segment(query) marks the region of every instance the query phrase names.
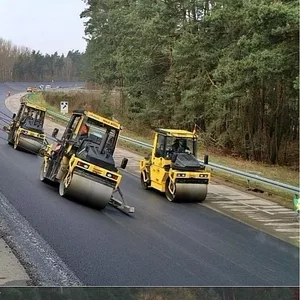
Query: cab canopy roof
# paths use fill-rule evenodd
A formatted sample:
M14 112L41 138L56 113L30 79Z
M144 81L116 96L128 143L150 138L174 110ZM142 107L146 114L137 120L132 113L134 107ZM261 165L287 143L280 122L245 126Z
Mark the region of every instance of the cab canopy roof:
M46 112L47 109L46 108L32 103L25 101L21 102L21 104L23 104L28 107L33 108L33 109L42 111Z
M194 133L190 131L177 129L168 129L159 128L155 129L155 132L168 136L176 137L181 138L179 137L185 138L183 137L190 138L194 138L196 137Z
M90 111L84 110L75 110L74 109L73 114L78 114L87 116L87 117L100 122L107 125L117 129L120 130L121 128L121 127L120 123L116 122L101 116Z

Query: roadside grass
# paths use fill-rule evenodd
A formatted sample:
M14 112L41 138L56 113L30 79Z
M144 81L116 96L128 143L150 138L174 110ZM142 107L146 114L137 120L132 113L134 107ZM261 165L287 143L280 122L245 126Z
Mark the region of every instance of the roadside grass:
M209 154L209 161L218 164L231 167L235 169L254 174L273 180L278 181L295 186L299 186L299 172L287 167L274 165L270 165L258 162L251 161L247 161L243 159L219 154L214 151L210 151L199 147L198 152L198 158L202 159L205 154ZM218 170L212 169L212 178L213 178L228 185L238 186L243 189L256 190L255 194L273 201L290 208L292 208L292 200L295 194L271 187L267 185L252 181L248 181L237 176ZM148 155L151 151L151 149L147 149L119 139L119 146L124 149L131 151L142 156ZM34 93L29 96L29 101L44 106L49 110L59 113L57 106L49 105L45 100L42 93ZM125 128L121 131L121 135L144 142L149 144L153 144L153 135L143 136ZM59 123L62 124L61 120Z
M41 92L35 92L37 93L32 93L28 95L28 99L31 103L45 107L48 110L56 113L60 113L60 110L56 107L46 102ZM49 114L46 113L46 118L47 118L52 121L56 122L56 123L61 125L66 126L67 122L63 120L55 118ZM70 114L67 114L67 116L70 116Z
M36 104L44 107L48 110L53 111L59 113L59 109L52 105L46 102L41 92L38 92L34 93L30 93L28 96L28 101L34 104Z

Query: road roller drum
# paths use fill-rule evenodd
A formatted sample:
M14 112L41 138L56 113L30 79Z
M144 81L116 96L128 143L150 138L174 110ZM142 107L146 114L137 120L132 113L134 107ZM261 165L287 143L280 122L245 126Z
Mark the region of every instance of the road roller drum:
M205 200L207 195L207 185L205 184L198 184L184 183L186 184L181 183L177 183L176 185L175 183L175 189L173 193L173 195L171 192L169 188L170 187L166 187L166 196L169 201L174 202L201 202Z
M208 164L207 155L204 164L200 163L197 158L197 138L196 131L192 132L184 130L172 129L156 129L155 134L152 153L140 161L141 183L143 189L147 189L152 188L164 193L167 199L172 202L203 202L207 196L208 185L210 180L210 173L205 170L205 164Z
M23 149L29 152L37 155L43 146L43 140L39 140L32 138L24 136L20 136L17 144L14 145L14 148L17 149Z
M62 196L66 196L84 203L96 208L100 210L106 207L110 201L113 192L113 188L97 182L78 174L75 171L74 173L66 175L64 179L60 181L59 190L59 194Z

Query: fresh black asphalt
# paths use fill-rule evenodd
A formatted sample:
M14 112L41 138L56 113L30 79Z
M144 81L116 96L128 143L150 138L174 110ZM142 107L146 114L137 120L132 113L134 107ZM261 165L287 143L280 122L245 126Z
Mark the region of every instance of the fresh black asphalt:
M42 158L13 149L4 139L7 135L0 131L0 191L16 209L51 247L84 284L102 286L256 286L285 286L298 285L299 281L298 267L299 259L298 248L197 204L174 204L169 202L161 195L155 192L142 190L138 179L125 173L121 187L127 202L135 207L135 214L128 216L109 206L102 211L98 211L75 202L60 197L57 188L43 183L39 181L39 172ZM9 84L0 84L0 112L11 115L4 103L8 89L15 93L25 91L28 84L11 83Z

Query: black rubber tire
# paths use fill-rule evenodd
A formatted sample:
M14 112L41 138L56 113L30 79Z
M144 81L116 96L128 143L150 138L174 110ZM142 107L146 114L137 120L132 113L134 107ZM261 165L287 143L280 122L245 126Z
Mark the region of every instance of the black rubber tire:
M40 176L39 177L41 182L45 183L47 184L52 182L48 179L46 177L45 179L44 166L44 161L41 167L40 174Z
M10 133L8 133L7 142L9 145L13 145L13 141L14 135L13 135Z
M150 185L149 183L144 181L143 174L143 172L141 172L140 176L140 180L142 188L145 190L149 189Z
M170 179L168 178L166 182L165 195L168 200L168 201L172 202L176 202L176 193L175 191L175 195L171 194L171 193L169 189L169 185ZM176 187L175 188L176 190Z
M66 172L62 177L59 183L59 195L62 197L66 197L67 195L67 193L68 187L65 187L64 182L65 179L68 174L68 172ZM71 181L72 179L72 174L71 176Z
M14 150L19 150L20 147L18 146L19 145L14 142L13 145Z

